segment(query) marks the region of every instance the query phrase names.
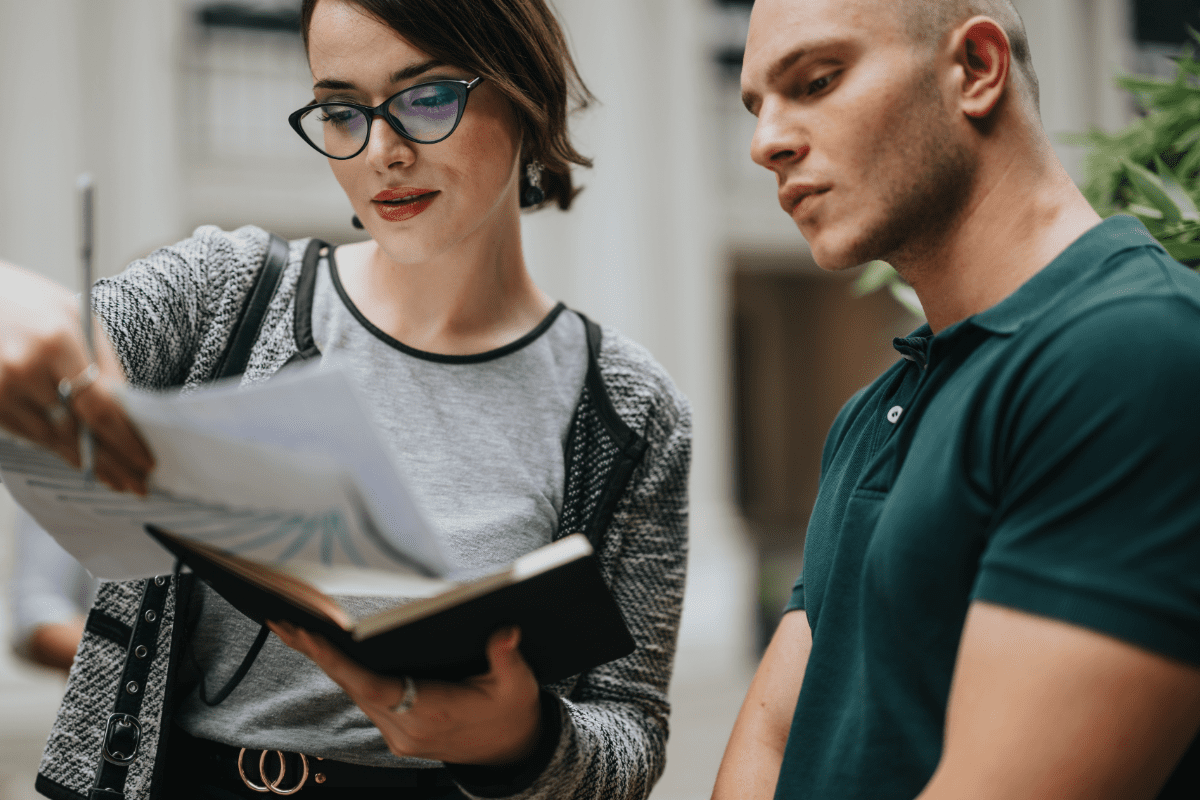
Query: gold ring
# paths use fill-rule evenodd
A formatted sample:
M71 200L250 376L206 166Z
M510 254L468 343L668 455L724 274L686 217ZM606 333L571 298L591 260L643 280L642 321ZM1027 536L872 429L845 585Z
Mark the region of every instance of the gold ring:
M256 792L263 793L269 793L271 790L266 786L262 786L255 784L249 780L245 773L243 765L243 758L247 748L240 748L237 764L239 775L247 787ZM260 758L260 777L262 777L261 771L263 760L264 759ZM266 751L262 751L264 756ZM282 761L282 753L280 757Z
M279 777L266 785L273 794L284 796L294 794L304 787L309 775L309 768L307 758L304 753L297 753L301 760L302 774L296 786L290 789L284 790L279 788L286 774L286 767L284 755L281 751L275 751L279 758L281 769ZM260 777L267 782L264 769L267 750L263 752L259 759Z
M62 378L57 387L57 393L60 400L63 405L69 406L74 395L92 385L99 378L100 370L96 363L92 362L81 372L73 378Z
M57 428L62 426L71 416L68 408L61 402L55 402L45 408L44 415L53 427Z
M287 775L286 760L284 752L277 750L261 750L258 765L262 785L256 784L247 777L244 768L244 756L247 748L240 748L237 764L239 775L246 786L257 793L268 793L284 796L295 794L306 785L309 774L309 765L306 755L302 753L297 753L301 761L301 775L296 786L289 789L279 789ZM266 757L273 751L279 760L280 774L274 779L267 779L265 771Z
M397 714L404 714L410 711L417 699L417 691L415 682L410 675L404 677L404 694L400 700L391 710Z

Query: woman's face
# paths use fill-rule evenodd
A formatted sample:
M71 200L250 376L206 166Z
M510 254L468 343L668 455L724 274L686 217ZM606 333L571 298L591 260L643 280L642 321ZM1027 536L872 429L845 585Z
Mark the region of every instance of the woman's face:
M417 264L448 254L465 241L494 239L518 222L520 132L510 104L486 79L471 92L459 125L447 139L434 144L417 144L399 136L381 116L374 119L366 149L350 160L330 160L331 168L366 229L388 256L400 263ZM439 63L400 37L394 30L362 12L357 6L338 0L321 0L314 11L309 32L309 60L314 79L314 95L318 102L345 100L374 107L404 88L437 79L473 80L477 76L451 65Z

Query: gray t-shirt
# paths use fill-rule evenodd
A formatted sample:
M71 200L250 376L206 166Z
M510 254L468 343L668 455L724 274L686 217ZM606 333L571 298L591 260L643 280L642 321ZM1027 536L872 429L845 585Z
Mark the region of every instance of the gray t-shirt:
M394 452L414 496L441 537L452 565L468 574L485 572L551 541L563 504L565 441L587 368L586 336L582 318L559 305L530 333L505 347L475 356L440 356L411 349L374 327L356 308L338 281L335 258L320 261L313 303L313 331L324 365L343 365L362 390L377 425ZM360 764L383 766L426 766L432 763L394 757L373 724L315 665L271 636L243 681L222 704L208 708L193 691L182 703L176 719L189 734L233 745L288 750ZM198 583L201 608L190 648L212 695L233 675L257 633L257 627L204 585ZM338 598L354 613L363 614L395 603L385 598Z

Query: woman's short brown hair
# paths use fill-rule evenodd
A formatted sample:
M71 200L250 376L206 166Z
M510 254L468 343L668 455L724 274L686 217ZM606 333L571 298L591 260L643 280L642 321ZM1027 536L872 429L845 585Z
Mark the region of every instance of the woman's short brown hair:
M593 97L583 83L572 60L563 31L544 0L338 0L351 3L397 32L410 44L439 61L476 73L495 85L511 101L523 132L522 181L524 185L526 165L535 159L543 164L542 184L547 204L555 202L566 211L578 190L572 186L571 163L589 168L592 163L572 146L567 128L568 112L584 108ZM306 51L312 15L319 0L303 0L301 26Z

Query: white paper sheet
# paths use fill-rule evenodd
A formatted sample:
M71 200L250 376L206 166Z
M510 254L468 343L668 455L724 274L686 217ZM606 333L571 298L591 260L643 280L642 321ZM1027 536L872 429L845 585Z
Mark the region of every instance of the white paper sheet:
M0 476L15 499L97 578L126 579L170 572L174 558L143 531L147 522L259 561L445 574L449 568L438 541L405 488L395 464L379 438L344 372L312 366L289 371L266 383L240 390L232 383L206 387L186 396L127 391L122 400L156 457L149 498L116 493L65 464L57 456L8 437L0 437Z

